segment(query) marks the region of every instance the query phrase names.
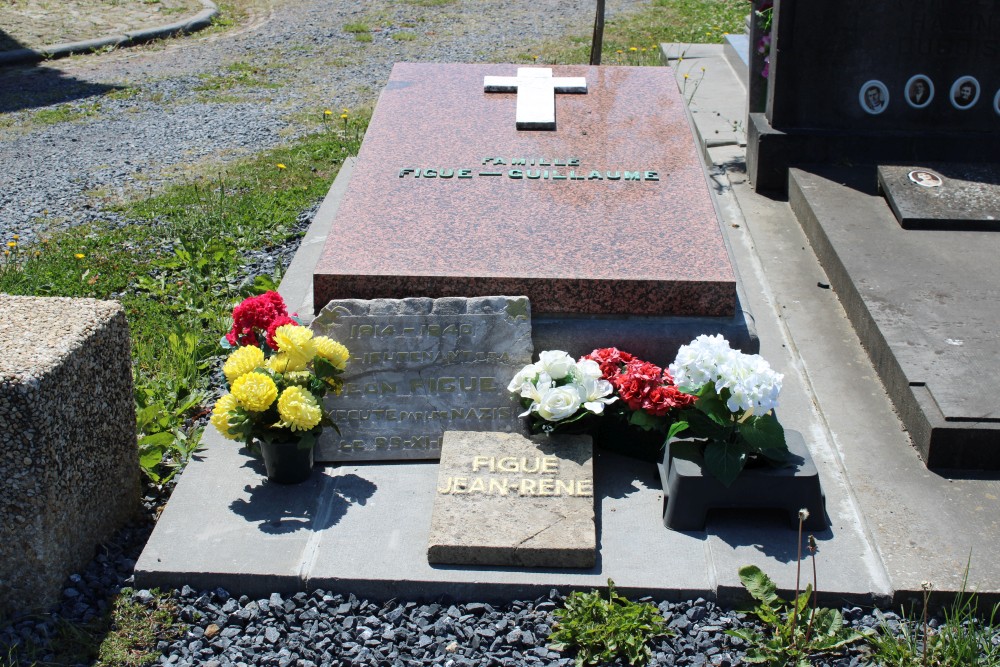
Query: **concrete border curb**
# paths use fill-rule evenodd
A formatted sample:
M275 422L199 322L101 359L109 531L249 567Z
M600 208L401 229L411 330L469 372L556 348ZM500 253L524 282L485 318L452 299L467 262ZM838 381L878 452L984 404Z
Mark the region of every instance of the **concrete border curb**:
M37 50L26 48L0 53L0 66L39 62L45 60L65 57L76 54L87 53L107 47L126 47L179 34L189 34L208 27L214 17L219 14L218 8L212 0L199 0L204 8L192 17L157 27L127 32L120 34L74 42L51 45Z

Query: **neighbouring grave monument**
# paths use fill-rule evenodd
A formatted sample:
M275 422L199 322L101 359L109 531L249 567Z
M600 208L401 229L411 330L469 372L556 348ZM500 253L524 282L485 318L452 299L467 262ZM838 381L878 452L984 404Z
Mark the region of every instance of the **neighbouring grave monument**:
M429 541L428 562L435 564L463 564L530 567L592 567L596 560L596 540L592 446L590 436L536 436L529 438L519 434L448 432L445 437L437 484Z
M884 2L851 2L775 0L766 112L750 114L748 125L747 167L751 181L758 190L785 190L788 166L816 163L866 162L918 164L929 161L995 162L1000 149L1000 7L992 0L888 0Z
M92 558L95 548L139 510L139 479L128 328L124 312L118 303L89 299L43 298L0 295L0 344L4 350L0 365L0 504L0 614L45 610L57 601L65 578Z
M1000 469L1000 402L996 378L1000 375L1000 283L995 268L1000 251L998 182L1000 171L1000 4L980 0L865 3L834 1L795 2L778 0L775 4L767 111L750 114L747 157L749 177L757 190L788 190L789 202L822 263L918 451L930 468Z
M423 298L330 301L312 324L313 329L344 343L351 353L341 395L330 401L331 415L342 434L326 429L315 454L318 461L433 459L440 457L442 437L446 430L520 431L519 404L507 389L508 382L532 358L530 306L526 298L491 297L463 298L454 297L438 299Z

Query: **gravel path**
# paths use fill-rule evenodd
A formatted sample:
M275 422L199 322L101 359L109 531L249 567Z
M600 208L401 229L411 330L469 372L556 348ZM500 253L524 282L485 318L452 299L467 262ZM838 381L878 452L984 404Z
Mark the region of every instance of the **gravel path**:
M323 109L353 109L372 104L395 61L486 62L510 58L544 39L572 32L586 34L592 20L593 0L466 0L434 7L428 2L408 1L250 0L251 15L245 26L226 32L188 38L163 44L0 72L0 241L18 233L25 242L34 239L45 217L69 226L104 216L102 206L133 190L143 191L174 179L192 164L229 159L275 146L316 126L305 119L321 119ZM372 43L363 43L342 28L356 22L371 27ZM609 0L608 15L646 4L649 0ZM61 111L74 120L45 125L38 110ZM250 76L236 77L232 67L253 67Z

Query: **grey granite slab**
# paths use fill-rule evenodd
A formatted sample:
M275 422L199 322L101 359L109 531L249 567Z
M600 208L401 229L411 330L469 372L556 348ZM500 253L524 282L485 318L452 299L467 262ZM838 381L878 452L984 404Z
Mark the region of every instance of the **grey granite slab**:
M329 395L324 402L341 434L325 429L317 450L318 461L439 459L443 432L450 430L515 432L522 430L519 401L506 388L515 374L532 361L530 301L525 297L493 296L472 298L344 299L329 302L310 325L317 332L344 343L350 352L341 395Z
M487 565L530 567L592 567L596 560L596 533L594 519L593 448L590 436L578 435L527 437L519 434L460 432L445 432L435 494L427 561L434 564Z
M901 226L910 230L980 231L1000 231L1000 166L992 164L931 163L933 164L878 166L879 186Z

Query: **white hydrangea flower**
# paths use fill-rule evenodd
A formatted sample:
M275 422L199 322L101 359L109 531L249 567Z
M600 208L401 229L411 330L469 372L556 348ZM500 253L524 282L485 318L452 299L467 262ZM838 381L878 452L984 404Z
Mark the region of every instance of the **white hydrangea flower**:
M577 412L581 404L581 395L576 385L565 385L564 386L550 387L543 392L535 410L542 418L548 421L558 421L570 417Z
M610 382L603 379L586 376L579 384L575 385L578 389L581 399L583 407L587 410L595 414L602 414L605 406L617 400L617 396L612 396L614 389Z
M558 380L567 376L570 372L576 366L576 362L566 352L559 350L548 350L540 352L539 360L535 365L539 371L545 372L554 380Z
M730 391L726 407L733 413L752 410L754 414L765 414L776 407L783 376L773 371L765 360L758 355L747 355L732 349L723 336L700 335L691 344L680 347L676 360L668 368L680 390L694 394L707 384L713 384L716 393L720 394L724 389Z

